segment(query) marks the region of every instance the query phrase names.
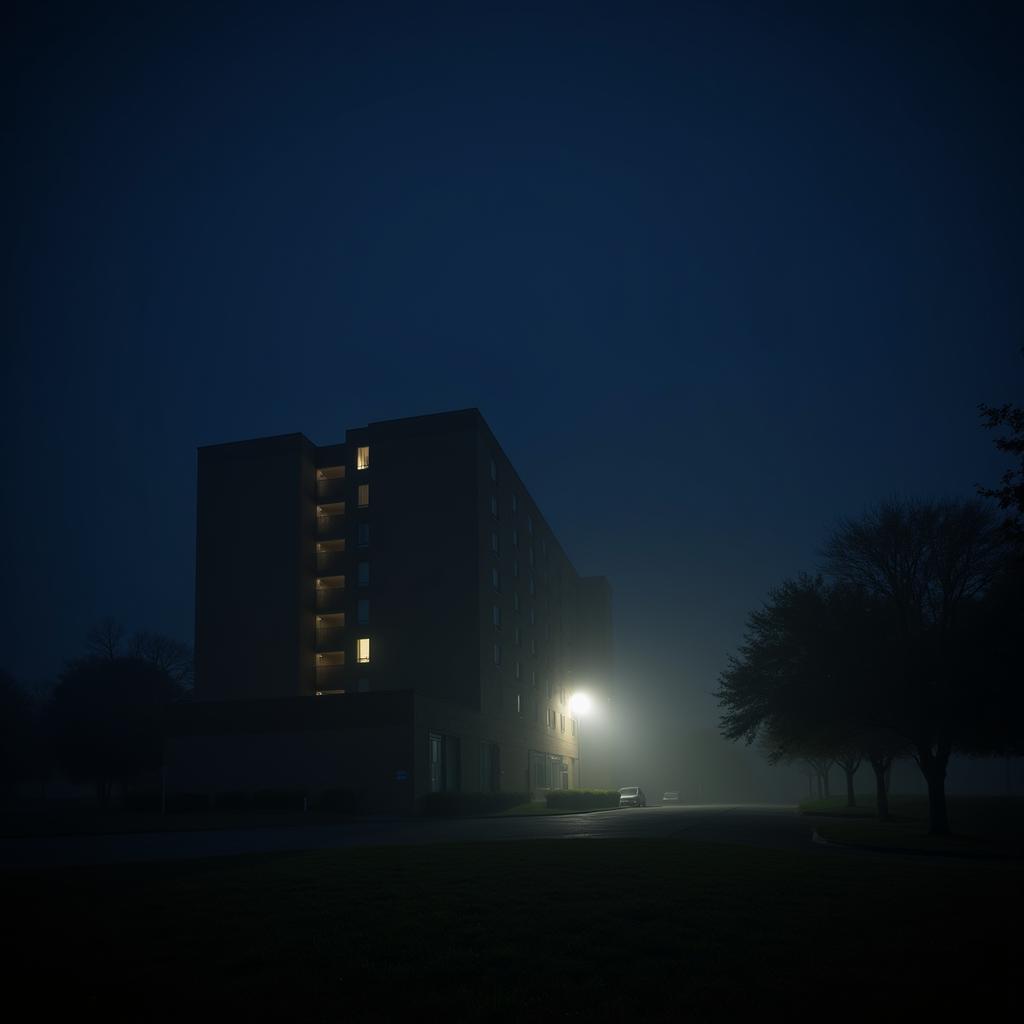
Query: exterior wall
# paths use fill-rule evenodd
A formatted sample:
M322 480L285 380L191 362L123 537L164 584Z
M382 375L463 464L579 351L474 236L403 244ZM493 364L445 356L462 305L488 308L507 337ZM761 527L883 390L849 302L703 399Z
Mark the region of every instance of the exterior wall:
M367 813L413 813L413 695L406 691L383 694L360 694L332 697L306 697L260 701L226 701L176 705L172 710L166 743L167 783L169 792L225 793L294 788L306 790L314 801L320 792L330 789L347 789L357 793Z
M306 599L311 523L304 498L312 446L299 434L199 449L198 463L196 630L196 693L203 699L267 697L313 692L310 672L303 672L302 619L297 612Z

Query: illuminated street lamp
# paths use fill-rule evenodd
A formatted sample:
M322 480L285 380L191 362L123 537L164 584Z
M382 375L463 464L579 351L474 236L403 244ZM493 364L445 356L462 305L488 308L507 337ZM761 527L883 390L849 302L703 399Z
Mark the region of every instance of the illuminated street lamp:
M590 712L592 705L592 700L586 692L576 691L570 698L570 710L576 716L577 722L577 787L582 790L582 718Z

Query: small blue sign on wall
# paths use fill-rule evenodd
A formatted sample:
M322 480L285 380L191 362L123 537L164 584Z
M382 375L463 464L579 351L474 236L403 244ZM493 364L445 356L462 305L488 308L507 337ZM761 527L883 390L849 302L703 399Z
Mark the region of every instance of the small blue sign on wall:
M397 770L395 773L395 777L396 781L408 781L409 776L408 771L402 770Z

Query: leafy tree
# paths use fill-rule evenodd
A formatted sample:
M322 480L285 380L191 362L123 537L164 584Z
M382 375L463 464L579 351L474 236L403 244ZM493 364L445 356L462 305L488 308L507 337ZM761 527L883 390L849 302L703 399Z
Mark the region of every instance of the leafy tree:
M99 804L104 807L108 805L113 782L130 780L144 772L159 768L162 762L162 708L181 695L181 687L158 665L139 658L97 656L72 663L63 674L54 692L52 713L57 750L61 765L71 779L95 782Z
M842 522L825 547L825 569L835 580L877 602L880 611L877 634L892 655L887 672L891 688L873 724L906 739L928 785L930 832L945 835L949 830L945 796L945 777L952 750L990 750L995 738L985 732L992 717L985 691L992 681L981 673L981 603L1006 567L1006 547L993 512L978 502L925 502L892 500L881 504L858 519Z

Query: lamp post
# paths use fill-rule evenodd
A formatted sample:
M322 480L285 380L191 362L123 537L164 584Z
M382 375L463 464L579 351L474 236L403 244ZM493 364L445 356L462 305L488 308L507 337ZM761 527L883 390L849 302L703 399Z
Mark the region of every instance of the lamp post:
M590 710L592 703L591 698L584 692L577 691L570 697L570 709L576 717L577 725L577 787L582 790L582 719Z

